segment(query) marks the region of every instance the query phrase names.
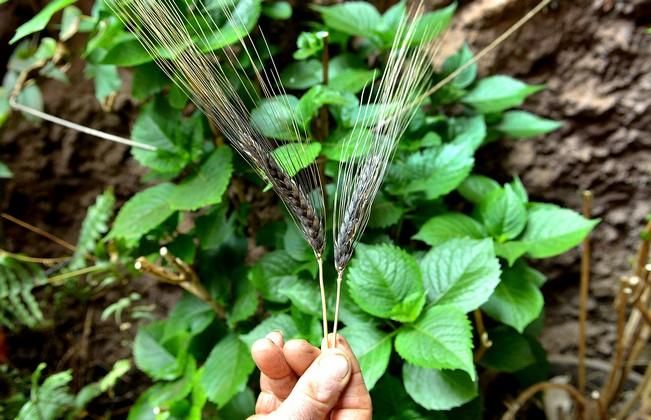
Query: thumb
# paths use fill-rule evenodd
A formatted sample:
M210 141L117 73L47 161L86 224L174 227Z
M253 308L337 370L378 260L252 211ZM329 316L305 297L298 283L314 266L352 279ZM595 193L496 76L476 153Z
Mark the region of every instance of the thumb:
M340 349L329 349L322 352L299 380L289 396L281 405L277 412L280 418L302 420L321 420L326 418L336 403L351 377L351 364L348 358Z

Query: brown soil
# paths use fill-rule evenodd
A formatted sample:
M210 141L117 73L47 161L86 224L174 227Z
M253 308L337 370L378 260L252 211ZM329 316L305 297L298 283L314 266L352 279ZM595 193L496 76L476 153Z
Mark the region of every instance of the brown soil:
M643 32L651 23L651 0L580 0L556 2L481 63L482 74L505 73L532 83L545 83L549 88L528 101L525 107L539 114L564 121L562 130L534 141L502 142L482 151L480 170L504 180L511 174L519 174L534 200L548 201L576 209L580 208L580 191L589 187L595 194L594 215L603 219L594 235L594 261L590 304L589 355L602 359L610 355L614 336L612 300L618 276L628 274L644 218L651 210L651 36ZM4 187L1 209L74 243L86 208L106 188L112 185L121 202L141 188L142 168L131 159L127 148L46 124L37 126L20 118L12 118L0 133L0 160L8 164L16 176ZM25 354L25 368L33 355L32 364L43 358L62 361L54 367L82 369L81 378L90 379L109 367L113 361L128 354L121 341L132 336L98 320L103 307L117 296L109 295L76 311L71 310L61 328L44 335L23 337L10 343L15 348L22 343L40 343L38 354ZM547 304L543 344L552 353L574 353L577 330L579 253L575 251L537 265L551 279L544 288ZM47 111L85 125L120 135L128 135L133 106L121 94L110 114L102 111L93 94L92 84L84 79L79 63L71 71L72 82L68 87L57 82L42 83ZM531 0L480 0L462 2L461 25L475 52L481 49L538 2ZM3 247L39 257L61 256L65 250L4 221ZM154 284L146 280L132 287L163 310L177 296L168 288L150 287ZM0 39L5 40L14 29L20 15L37 9L37 5L19 12L13 2L0 11ZM97 330L77 354L78 362L63 363L64 357L83 334L86 317ZM0 57L8 57L4 41ZM52 345L54 337L64 340Z

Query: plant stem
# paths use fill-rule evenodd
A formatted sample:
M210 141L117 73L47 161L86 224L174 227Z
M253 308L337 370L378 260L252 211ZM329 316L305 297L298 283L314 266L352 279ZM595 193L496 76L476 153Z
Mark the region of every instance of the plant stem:
M509 408L507 412L502 416L502 420L514 420L517 413L529 399L536 395L537 393L552 388L561 389L567 392L578 405L584 409L586 408L587 404L585 398L572 386L568 384L547 382L542 382L531 386L522 392L515 401Z
M71 278L95 272L107 270L108 267L105 265L96 265L94 266L88 267L77 270L64 273L54 276L48 278L48 283L55 285L60 285L62 281Z
M323 330L324 342L327 349L328 332L327 313L327 309L326 296L323 275L323 260L322 256L317 256L318 269L319 283L321 299L322 311L322 316Z
M60 263L70 259L70 256L63 257L47 258L43 258L31 257L13 253L0 249L0 256L5 256L10 257L17 260L30 263L34 263L46 265L52 265Z
M590 234L588 234L583 242L581 262L580 290L579 315L579 333L577 375L578 391L584 395L586 388L586 371L585 367L586 347L587 309L589 291L590 275ZM583 214L586 219L591 218L592 197L592 193L587 190L582 194L583 202Z
M336 293L336 298L335 309L333 329L333 347L336 347L337 337L338 324L339 314L340 300L341 290L341 286L343 278L343 271L339 271L337 276Z
M41 236L42 236L73 252L77 249L75 246L64 240L35 226L14 217L6 213L0 213L1 217L14 223Z
M621 279L618 294L616 300L616 307L618 315L617 320L616 334L615 353L613 357L613 361L608 379L604 384L600 399L604 406L608 407L615 396L615 391L618 387L618 374L623 360L624 350L624 342L623 337L626 319L627 295L631 293L627 285L626 279Z
M493 343L489 338L487 332L486 332L482 314L480 310L476 309L473 313L478 334L479 338L480 346L477 352L474 357L475 362L479 362L487 350L491 347Z

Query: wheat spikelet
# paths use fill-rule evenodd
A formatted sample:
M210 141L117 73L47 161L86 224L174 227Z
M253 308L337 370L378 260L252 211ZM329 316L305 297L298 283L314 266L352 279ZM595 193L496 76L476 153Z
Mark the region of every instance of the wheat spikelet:
M346 142L355 142L353 146L345 143L344 148L353 147L353 156L360 156L340 163L335 200L333 232L334 238L335 267L338 274L334 326L333 330L336 336L341 285L344 271L353 254L355 246L367 225L374 199L379 189L389 162L400 138L413 117L414 112L421 104L433 71L432 59L441 44L441 38L423 44L416 48L411 46L416 36L418 25L414 24L414 18L423 14L424 4L421 0L408 11L400 21L383 75L377 86L372 85L367 95L362 94L362 102L368 106L362 115L358 115L353 131ZM442 27L429 27L425 36L425 40L441 31ZM369 135L364 135L364 125L368 125ZM375 112L369 115L372 104Z
M321 294L324 336L327 336L327 326L322 257L325 247L325 209L322 185L316 163L304 168L300 153L307 135L295 120L288 121L282 118L282 106L290 109L273 59L266 67L250 33L237 11L233 12L238 1L226 0L213 3L209 11L201 0L194 2L183 0L107 0L108 4L118 17L135 36L164 72L220 130L236 150L261 176L269 181L314 252L319 266L319 281ZM254 125L247 103L256 104L263 98L272 97L282 104L268 106L272 119L269 123L294 135L301 147L299 153L290 148L282 148L283 143L267 137ZM231 47L223 48L218 55L210 46L211 39L224 35L211 14L216 10L225 17L227 29L238 34L240 50L251 64L260 94L250 85L245 69ZM266 53L272 57L264 36L261 31L256 39L262 42ZM243 94L239 94L234 84L238 84Z

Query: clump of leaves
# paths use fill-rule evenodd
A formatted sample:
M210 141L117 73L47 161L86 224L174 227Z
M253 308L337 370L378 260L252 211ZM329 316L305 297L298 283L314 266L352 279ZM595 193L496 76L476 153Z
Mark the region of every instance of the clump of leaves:
M559 123L515 108L543 88L502 75L479 78L473 63L437 92L425 98L404 131L370 214L368 226L350 263L349 281L342 289L340 316L346 335L358 357L378 411L387 415L409 413L414 418L457 418L459 411L478 419L482 410L477 378L488 368L516 377L525 384L545 376L545 354L536 340L544 305L540 289L546 278L530 266L528 261L558 255L579 244L596 223L570 210L531 200L519 179L501 183L477 172L474 156L479 148L504 137L519 140L545 134L560 127ZM159 268L185 264L193 269L208 294L185 294L167 317L140 327L133 346L136 365L155 382L133 405L129 418L145 418L154 414L190 419L213 415L228 418L246 418L254 409L255 370L249 352L252 343L272 330L282 330L286 338L303 337L318 345L321 335L318 290L313 286L317 269L312 250L287 214L254 230L246 225L257 204L241 193L243 186L261 195L265 185L226 147L201 114L194 112L179 88L152 64L152 57L100 2L86 20L93 22L84 53L89 66L102 66L114 75L119 65L133 71L132 96L142 103L130 136L135 140L158 147L156 152L132 149L134 158L150 170L145 179L150 185L123 204L103 241L111 241L123 262L143 257L152 265L159 264L161 245L170 252ZM301 126L310 138L301 167L319 163L323 173L330 199L342 164L358 157L351 135L364 135L377 108L360 100L362 91L385 72L382 64L396 36L396 25L407 6L401 1L382 14L368 2L347 2L313 9L321 19L299 38L296 59L280 68L280 78L289 93L246 103L258 131L287 148L295 147L296 136L282 127ZM226 15L205 5L215 25L203 29L211 43L203 46L219 57L233 59L231 46L255 31L261 12L272 19L287 17L282 11L288 3L245 0L232 4L244 25L236 31ZM431 77L436 83L473 59L471 47L464 46ZM422 15L415 28L446 27L454 11L454 5ZM238 56L241 72L227 75L239 83L234 89L243 97L256 69L247 56ZM329 32L328 83L323 84L324 64L316 57L323 48L316 33ZM329 136L318 141L317 119L326 108ZM468 313L490 317L485 332L469 320ZM248 252L252 243L266 251L255 260ZM94 75L98 90L107 86L101 72ZM278 49L271 44L263 62ZM493 345L485 349L484 333ZM426 41L415 35L413 44ZM327 294L334 298L332 281ZM323 257L332 264L332 252ZM326 279L336 275L326 269Z

